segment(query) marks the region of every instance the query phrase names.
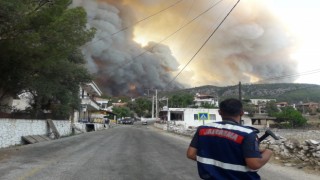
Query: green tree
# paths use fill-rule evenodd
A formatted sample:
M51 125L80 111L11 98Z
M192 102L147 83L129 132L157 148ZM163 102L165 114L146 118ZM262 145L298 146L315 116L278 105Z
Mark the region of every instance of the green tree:
M116 114L117 118L130 117L133 115L133 114L129 108L127 107L113 107L113 109L112 109L114 114Z
M136 113L139 117L149 117L151 116L152 104L151 100L147 98L138 98L134 101L129 103L129 105L130 109Z
M277 106L275 101L269 101L268 103L267 101L265 108L269 116L273 116L275 114L279 112L279 110Z
M205 108L209 109L218 108L215 104L210 104L206 102L206 103L203 104L202 107Z
M169 106L175 108L185 108L193 105L193 101L194 99L193 95L192 95L188 93L181 93L179 94L175 94L170 97L169 98Z
M256 111L256 109L255 105L246 101L243 101L243 110L246 112L248 112L248 116L250 117L254 117L253 116Z
M58 116L67 117L72 108L77 108L79 104L79 85L88 82L92 79L89 73L84 66L85 62L81 53L79 47L90 40L94 34L94 29L86 29L86 14L83 8L68 8L71 1L67 0L54 0L56 1L44 0L34 1L28 0L24 1L14 0L1 0L0 3L0 73L0 101L7 96L13 96L22 92L30 92L35 97L32 106L35 115L44 109L48 109Z
M276 113L273 115L277 118L277 122L280 124L284 125L284 126L293 128L294 127L300 127L304 126L307 122L307 119L303 117L301 113L293 108L294 107L284 107L281 112Z

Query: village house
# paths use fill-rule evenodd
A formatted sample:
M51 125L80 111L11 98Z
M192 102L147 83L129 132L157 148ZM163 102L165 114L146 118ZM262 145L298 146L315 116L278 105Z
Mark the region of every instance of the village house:
M312 114L316 113L319 108L319 103L313 102L307 102L309 103L305 103L297 104L296 107L301 110L302 110L303 113L312 113Z
M222 121L222 119L218 112L218 109L213 109L193 108L169 108L165 110L161 110L159 113L159 118L164 121L166 122L167 121L173 123L177 125L183 125L186 127L192 126L195 127L205 124L220 121Z
M74 115L74 118L75 122L79 120L79 121L84 122L90 122L90 112L100 110L100 106L98 102L96 100L95 102L95 97L101 96L103 94L102 93L98 86L93 82L80 86L79 92L81 103L81 105L79 111L76 111Z
M286 102L277 102L276 105L278 108L288 107L286 106L290 105Z
M209 104L218 107L214 109L201 108L171 108L164 106L159 113L159 117L162 122L167 123L172 123L178 125L182 125L187 128L188 127L195 127L206 124L219 121L222 121L222 117L219 114L218 109L219 103L217 99L214 96L197 93L194 98L195 105L199 106L200 107L205 104ZM242 118L242 122L240 123L247 125L251 125L251 119L246 115L245 114Z
M35 143L40 142L39 138L44 141L50 140L54 138L59 138L63 136L67 136L71 134L99 130L107 128L104 121L94 122L96 121L90 121L90 115L95 111L100 110L100 106L93 98L97 96L101 96L102 93L95 83L91 82L86 84L79 87L79 97L81 101L81 104L78 109L74 110L73 117L72 114L69 118L57 119L52 119L46 116L39 118L30 120L27 115L17 118L16 114L14 117L9 116L5 117L1 117L0 126L0 148L7 147L14 145L28 143ZM29 101L33 100L32 94L24 93L19 96L19 99L12 100L12 103L14 106L13 112L18 111L24 111L29 105ZM50 110L48 110L43 112L50 115ZM11 112L12 113L8 115L15 114ZM82 122L78 121L81 120Z
M213 105L217 107L218 107L218 100L216 100L214 96L208 95L197 93L196 94L194 97L194 102L196 106L200 107L204 105L205 104Z
M99 104L100 108L100 110L111 111L112 111L112 107L110 105L110 107L108 106L110 101L109 99L99 98L101 97L95 97L95 101Z
M250 99L251 104L255 105L256 109L257 109L257 113L266 113L265 106L266 108L266 103L272 101L276 102L276 99Z
M250 99L250 102L255 105L265 105L267 102L274 101L276 102L276 99Z

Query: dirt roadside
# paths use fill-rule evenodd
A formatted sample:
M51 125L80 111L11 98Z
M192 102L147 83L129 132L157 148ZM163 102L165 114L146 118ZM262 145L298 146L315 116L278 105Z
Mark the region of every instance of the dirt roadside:
M5 160L11 157L18 152L19 152L19 151L21 147L22 146L16 146L18 147L13 147L0 149L0 162Z

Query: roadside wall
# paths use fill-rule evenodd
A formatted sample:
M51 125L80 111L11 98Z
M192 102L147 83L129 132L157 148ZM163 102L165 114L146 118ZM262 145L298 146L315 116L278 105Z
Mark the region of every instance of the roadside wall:
M51 130L48 125L46 120L35 120L13 119L0 119L0 148L8 147L10 146L22 144L22 140L21 138L22 136L33 135L50 135L51 131ZM67 120L52 120L55 125L61 136L65 136L70 135L72 131L71 128L71 122Z
M9 146L19 145L23 143L22 136L35 135L43 135L51 137L49 138L54 138L54 135L46 120L40 120L18 119L0 119L0 148L11 147ZM84 123L74 123L72 126L70 120L53 120L53 122L61 137L68 136L72 134L72 127L73 127L75 134L84 133L84 132L102 130L109 127L103 124L97 123L90 123L90 127L93 127L89 131L89 125Z
M286 130L278 130L274 129L273 132L278 136L280 136L280 140L275 141L270 137L260 143L260 149L268 148L273 150L275 157L283 162L285 166L290 166L294 167L301 168L309 167L315 170L320 171L320 131L316 130L303 130L299 132L293 130L289 130L293 133L285 133ZM194 133L196 132L196 128L187 128L182 125L164 124L154 123L154 127L170 132L181 135L189 137L193 137ZM259 137L263 135L265 131L263 131L258 134Z

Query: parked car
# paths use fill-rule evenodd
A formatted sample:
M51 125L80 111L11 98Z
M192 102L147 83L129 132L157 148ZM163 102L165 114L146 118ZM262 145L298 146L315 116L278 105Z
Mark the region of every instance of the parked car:
M142 121L141 119L142 125L147 125L148 123L146 119L142 119Z
M134 124L134 119L132 118L125 118L121 120L122 124Z

